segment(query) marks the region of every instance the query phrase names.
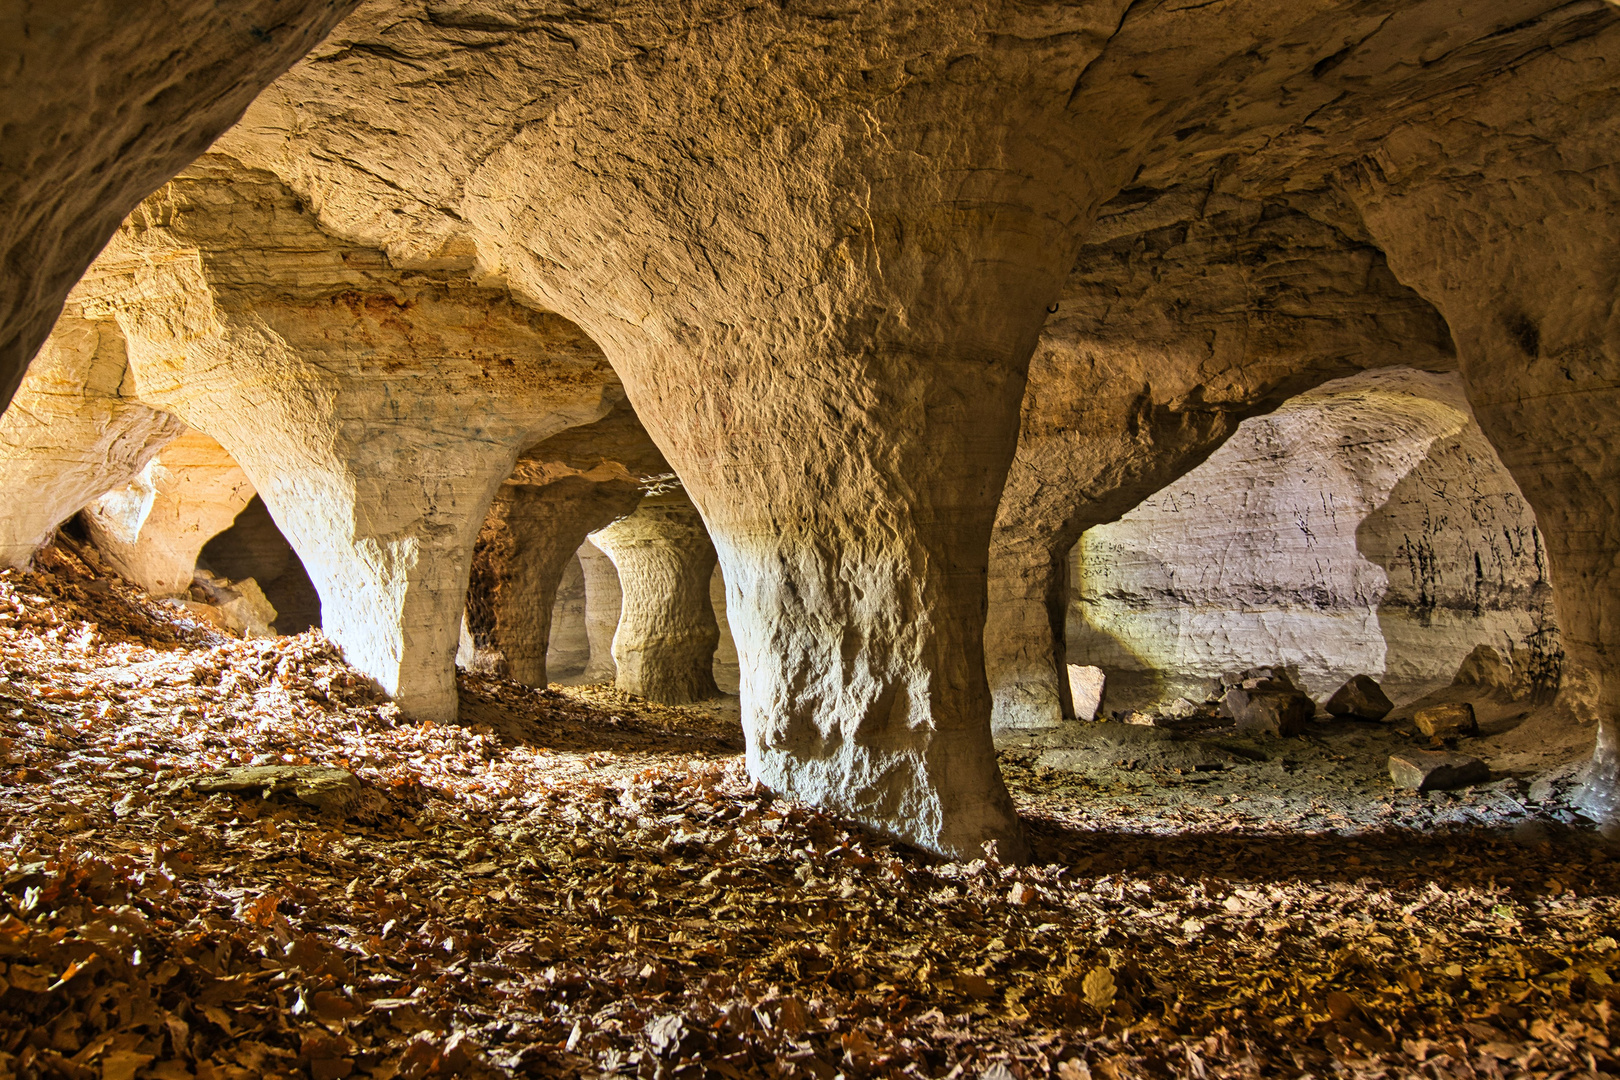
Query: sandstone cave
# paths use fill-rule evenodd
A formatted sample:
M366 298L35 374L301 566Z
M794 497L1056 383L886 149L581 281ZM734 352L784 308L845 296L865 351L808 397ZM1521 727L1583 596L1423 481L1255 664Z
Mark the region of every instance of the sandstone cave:
M1034 1080L1303 1077L1556 1078L1620 1074L1620 111L1620 5L1611 0L1222 0L615 2L552 0L166 0L145 4L9 2L0 24L0 1080L513 1077Z

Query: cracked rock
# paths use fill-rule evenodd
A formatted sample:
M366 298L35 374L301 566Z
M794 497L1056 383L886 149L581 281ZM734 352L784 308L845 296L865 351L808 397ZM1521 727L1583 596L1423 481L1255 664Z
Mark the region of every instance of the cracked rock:
M273 765L227 768L201 775L191 780L188 786L199 793L240 792L259 790L266 799L278 794L289 794L298 800L322 810L343 810L360 795L361 786L355 774L343 769L314 766Z
M1392 755L1389 760L1389 769L1392 780L1397 788L1421 791L1460 788L1487 781L1490 776L1490 769L1481 759L1467 754L1445 751L1411 750Z

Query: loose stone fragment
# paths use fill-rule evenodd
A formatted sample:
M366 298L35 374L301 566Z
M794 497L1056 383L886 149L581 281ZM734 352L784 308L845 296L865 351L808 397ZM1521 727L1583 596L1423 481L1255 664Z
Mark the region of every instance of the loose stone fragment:
M1067 669L1072 701L1076 718L1089 721L1097 718L1102 703L1106 681L1105 674L1100 667L1086 665L1068 664Z
M1446 751L1411 750L1392 755L1389 760L1389 769L1392 780L1397 788L1422 791L1458 788L1489 781L1490 770L1483 761L1470 755Z
M1420 709L1413 716L1414 724L1425 734L1442 738L1449 738L1477 733L1478 726L1472 705L1466 702L1456 703L1445 703Z
M1325 707L1330 715L1370 720L1381 720L1393 710L1393 704L1375 680L1364 674L1354 676L1332 695Z
M1222 701L1233 718L1240 733L1291 736L1300 734L1315 711L1315 703L1307 696L1294 690L1252 689L1236 687L1228 691Z
M225 768L191 779L189 787L203 794L260 790L265 798L287 792L300 801L324 810L339 810L351 803L360 793L361 787L358 779L349 771L331 767L278 765Z

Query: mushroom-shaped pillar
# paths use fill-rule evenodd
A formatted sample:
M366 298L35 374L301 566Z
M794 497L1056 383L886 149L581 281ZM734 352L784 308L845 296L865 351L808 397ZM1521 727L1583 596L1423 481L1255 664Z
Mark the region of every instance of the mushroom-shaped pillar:
M158 596L180 595L192 584L199 553L208 541L231 526L256 493L244 472L214 439L190 429L163 448L128 486L102 495L83 510L83 518L93 542L116 571Z
M1615 78L1620 26L1612 17L1600 30L1514 67L1512 76L1471 94L1445 117L1399 126L1354 177L1350 192L1397 275L1435 303L1452 328L1470 402L1481 427L1530 504L1546 542L1555 608L1565 656L1559 703L1583 721L1598 723L1595 757L1582 798L1584 810L1601 821L1620 822L1620 303L1620 162L1620 84Z
M133 482L158 452L185 429L177 418L131 398L123 333L112 319L87 319L75 305L63 315L31 366L10 407L0 417L0 503L0 566L23 567L63 522L100 495Z
M323 627L353 665L371 676L414 718L452 720L457 710L454 661L473 545L498 486L511 472L520 450L568 426L593 421L609 410L613 376L600 352L567 321L517 305L503 292L392 269L384 254L340 243L321 231L290 192L263 178L205 162L200 171L165 187L134 215L88 276L86 286L125 329L141 394L218 439L250 477L320 593ZM240 246L241 229L251 229L256 247Z
M714 656L719 643L719 629L710 598L710 586L717 558L700 514L683 492L676 491L647 496L632 514L592 534L590 540L611 558L623 593L622 608L612 646L618 689L659 702L678 705L719 695L713 674Z

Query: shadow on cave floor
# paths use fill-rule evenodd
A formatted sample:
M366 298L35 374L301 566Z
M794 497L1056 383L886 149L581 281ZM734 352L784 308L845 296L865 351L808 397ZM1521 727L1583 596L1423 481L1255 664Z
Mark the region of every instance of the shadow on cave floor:
M460 724L468 726L487 726L509 743L560 752L654 755L732 756L744 751L737 699L730 695L690 705L672 706L660 704L617 691L611 684L557 685L539 690L496 677L459 672Z

